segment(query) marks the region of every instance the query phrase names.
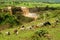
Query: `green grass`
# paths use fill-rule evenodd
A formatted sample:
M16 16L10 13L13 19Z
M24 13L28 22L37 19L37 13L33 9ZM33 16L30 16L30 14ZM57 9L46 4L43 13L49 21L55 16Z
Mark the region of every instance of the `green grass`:
M42 28L38 28L33 31L32 30L24 30L24 31L22 31L18 29L19 30L19 34L18 35L13 34L13 30L17 28L10 28L10 29L7 29L2 31L3 34L2 35L0 34L0 40L31 40L31 37L34 35L35 32L36 32L37 30L40 30L43 29L43 30L47 30L51 36L52 40L60 40L60 27L59 26L60 26L60 24L56 26L56 28L51 28L51 26L49 27L48 26L42 27ZM10 31L11 32L11 35L6 35L5 32ZM36 22L37 23L39 22L40 23L40 21L36 21L31 23L30 25L32 25L32 23L35 23ZM40 38L40 40L47 40L46 38ZM26 27L28 27L27 25ZM26 24L25 24L26 25ZM28 24L27 24L28 25Z
M2 30L2 34L0 34L0 40L34 40L31 38L33 36L37 30L41 30L42 28L43 30L47 30L51 36L52 40L60 40L60 23L57 25L55 26L55 28L52 28L53 25L55 25L54 21L55 22L55 20L58 18L59 19L58 17L60 17L59 15L60 15L60 12L56 10L55 11L45 11L45 12L43 11L43 13L45 13L45 16L43 14L40 14L40 18L37 20L36 21L33 21L29 23L25 23L23 24L25 27L28 27L32 25L39 25L40 23L46 22L46 21L49 21L52 25L49 26L40 27L40 28L35 29L34 31L33 30L24 30L24 31L22 31L20 29L17 28L22 26L19 26L15 28L10 28L10 29ZM13 33L14 29L18 29L19 32L19 34L17 35ZM5 32L10 31L11 32L11 35L6 35ZM39 40L47 40L48 39L43 37L42 38L39 38ZM49 15L48 18L46 18L47 15L46 14L48 14ZM42 15L42 18L41 18ZM57 14L57 13L59 13ZM56 15L58 15L56 16ZM40 25L41 26L41 25Z
M46 7L48 5L50 7L55 7L55 8L59 7L60 9L60 3L58 4L54 3L56 4L53 3L49 4L51 3L47 3L37 2L39 3L35 2L25 2L15 3L13 2L9 3L10 2L6 3L0 4L1 5L0 8L3 8L8 5L15 6L24 6L32 8L30 7L37 7L35 6L42 7Z
M26 30L22 31L19 29L17 28L21 26L21 25L17 27L8 29L2 30L2 34L0 34L0 40L34 40L32 39L31 38L37 30L42 30L40 29L47 30L51 36L52 40L60 40L60 21L59 24L56 26L55 27L57 28L52 28L53 25L54 25L56 24L54 23L56 19L59 19L60 20L60 10L56 10L52 11L53 10L49 10L47 11L42 11L40 12L38 20L27 23L22 24L26 27L28 27L32 25L38 25L41 23L48 21L52 24L51 26L46 26L39 28L35 29L34 31L32 30ZM33 7L37 6L41 7L45 7L45 6L49 5L49 7L60 7L60 4L54 4L40 3L26 3L24 6L24 3L20 3L22 4L16 4L18 5L14 4L14 6L20 6ZM18 29L19 33L18 35L13 34L13 30L15 29ZM7 35L4 33L8 31L12 32L11 33L11 35ZM48 40L46 38L42 37L43 38L39 38L39 40ZM1 7L0 5L0 8L6 7L4 5L6 4L2 5ZM11 5L13 5L12 3ZM7 3L7 5L8 5L8 4ZM28 4L28 5L27 6L27 4ZM47 15L48 15L48 16L47 17ZM41 26L42 25L40 25L40 26Z

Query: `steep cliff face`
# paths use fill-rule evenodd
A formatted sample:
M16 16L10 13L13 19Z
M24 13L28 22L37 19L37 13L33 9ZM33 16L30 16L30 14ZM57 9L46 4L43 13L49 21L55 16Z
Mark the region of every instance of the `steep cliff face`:
M24 15L28 14L29 13L29 9L26 7L21 7L21 9Z
M22 14L23 16L28 17L35 19L37 19L37 15L36 12L39 12L40 9L38 8L33 8L21 7L7 7L3 9L3 12L7 13L8 11L10 14L11 15L18 14Z
M21 7L23 14L25 17L29 17L34 19L35 20L36 20L38 16L35 12L34 14L34 10L33 12L34 9L33 10L31 9L33 11L32 14L29 9L30 8L25 7ZM35 9L35 10L36 10L37 9Z

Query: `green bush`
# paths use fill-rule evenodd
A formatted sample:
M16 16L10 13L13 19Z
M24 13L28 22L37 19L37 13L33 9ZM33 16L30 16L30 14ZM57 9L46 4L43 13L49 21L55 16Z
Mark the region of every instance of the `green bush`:
M40 31L36 31L35 34L41 37L45 35L43 34L48 34L48 31L44 30L38 30Z
M48 34L48 31L46 30L39 30L37 31L36 31L34 35L30 38L32 38L32 40L42 40L42 38L46 37L43 35Z
M12 16L8 13L4 14L6 13L2 13L1 15L0 13L0 24L5 23L16 24L17 24L18 21L17 20L13 14Z
M8 23L13 26L22 25L22 23L27 23L33 21L33 19L26 17L25 17L22 15L21 14L11 15L8 13L1 13L0 16L0 25L2 25Z

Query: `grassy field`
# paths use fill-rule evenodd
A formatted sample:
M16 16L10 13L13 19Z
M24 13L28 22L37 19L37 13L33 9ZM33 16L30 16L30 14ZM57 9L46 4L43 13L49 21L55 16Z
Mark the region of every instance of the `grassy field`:
M30 22L29 23L30 18L28 18L21 16L21 19L19 20L22 24L23 25L26 27L28 27L34 25L39 25L39 28L37 28L34 30L23 30L23 31L17 28L21 27L21 25L18 26L18 24L15 28L15 26L12 28L7 29L0 31L3 33L1 34L0 35L0 40L35 40L33 39L37 40L48 40L48 39L44 37L40 37L37 39L37 37L33 38L31 37L34 36L36 31L43 30L47 30L49 33L51 37L51 40L60 40L60 10L46 10L44 11L40 11L39 14L39 18L37 20ZM28 3L30 2L26 3L25 2L18 4L13 3L9 4L11 3L6 4L8 3L2 4L1 4L0 8L3 8L7 5L17 6L21 6L32 7L32 8L37 6L40 7L46 7L48 4L49 7L60 8L60 4L56 4L42 3ZM1 13L0 16L3 18L3 22L2 26L5 22L9 22L14 25L17 19L16 18L17 16L16 15L10 16L12 15L8 15L6 16L8 16L5 20L5 17L6 15L4 15L1 16ZM41 25L40 24L44 22L45 22L48 21L52 24L51 25L47 25L47 26L40 27ZM14 34L14 32L12 32L16 29L18 29L18 35ZM6 33L8 30L11 34L12 35L7 35ZM58 20L59 20L58 24L56 26L55 21ZM53 27L54 25L54 29ZM11 20L11 18L12 18L12 19ZM14 20L15 20L15 21L14 22ZM26 22L25 23L25 21L26 21Z
M50 25L49 27L47 26L40 28L35 29L34 31L32 30L26 30L22 31L18 29L19 30L19 34L17 35L13 33L13 30L17 28L15 28L7 29L2 31L2 34L0 34L0 40L34 40L31 38L37 30L42 30L40 29L44 30L47 30L51 36L51 39L54 40L60 40L60 34L59 36L60 32L60 24L56 26L54 27L56 28L52 28ZM42 22L40 21L39 19L38 21L34 21L34 22L30 23L30 25L33 25L31 24L36 22L37 24ZM8 31L12 32L11 33L11 35L7 35L4 33ZM43 37L38 40L47 40L49 39ZM26 27L28 27L29 23L24 25L26 25Z
M32 36L36 34L34 33L38 30L47 30L51 36L51 39L54 40L60 40L60 21L58 23L55 27L54 24L55 26L55 22L57 19L60 20L60 15L60 10L57 10L53 11L42 11L41 14L38 15L40 15L38 19L35 21L34 21L27 23L22 24L26 27L28 27L32 25L37 25L42 26L39 24L47 21L48 21L53 25L48 26L44 26L44 27L37 28L34 30L23 30L23 31L17 28L21 27L22 26L18 26L14 28L7 29L0 31L3 33L1 34L0 35L0 40L34 40L32 37ZM43 37L39 37L39 39L35 38L35 40L48 40L47 38ZM13 33L14 29L18 29L18 33L19 31L18 35L14 34L14 31ZM4 32L7 32L8 30L11 34L12 35L8 35ZM56 28L51 27L53 26ZM42 15L42 13L43 13L43 14ZM47 16L48 15L50 16Z
M50 7L60 8L60 4L52 3L47 3L37 2L39 3L35 2L18 2L20 3L10 2L12 3L6 2L8 3L0 3L1 7L0 5L0 8L2 8L9 5L14 6L24 6L32 8L30 7L37 7L35 6L42 7L46 7L48 5Z

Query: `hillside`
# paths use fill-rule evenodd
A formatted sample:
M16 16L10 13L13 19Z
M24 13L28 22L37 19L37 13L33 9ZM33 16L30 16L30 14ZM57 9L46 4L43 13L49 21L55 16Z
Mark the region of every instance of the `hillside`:
M14 15L14 16L8 15L8 14L4 15L1 14L2 19L3 18L2 21L0 20L0 23L2 23L2 25L4 25L4 22L6 24L7 22L13 25L15 25L15 24L18 26L14 26L12 27L11 25L9 29L2 30L0 31L0 38L1 40L60 40L60 10L55 10L53 11L53 10L45 10L45 11L41 11L39 12L39 18L37 20L29 22L30 18L27 19L27 18L24 17L20 15L20 20L18 19L19 21L18 22L20 21L20 23L24 23L22 25L17 25L18 23L16 24L17 21L16 16L17 17L17 15ZM50 36L46 38L46 37L43 36L43 35L40 37L38 33L43 34L43 33L45 34L46 33L46 30L48 32L48 35L51 35ZM18 34L14 33L14 30L16 30L16 29L18 30ZM37 25L38 27L29 28L29 27L32 27L34 25L36 26ZM24 25L23 29L20 28ZM42 33L40 33L42 29L43 31ZM9 32L10 34L8 34L6 32ZM49 22L49 23L46 23L46 22ZM7 18L6 16L8 16ZM28 23L26 23L28 21ZM28 28L27 30L26 28ZM3 20L3 19L5 19ZM24 21L26 21L24 22ZM36 33L37 32L37 34ZM19 15L19 14L18 14ZM1 18L0 19L1 19ZM6 18L6 19L5 18ZM14 20L15 20L15 21ZM46 24L45 23L46 23ZM42 25L43 24L43 25ZM16 39L15 39L16 38Z
M23 1L34 2L46 2L55 3L59 3L60 1L60 0L0 0L0 2L9 2L16 1L16 2L19 1L17 2L22 1L25 2Z
M11 0L0 0L0 40L60 40L60 0L13 0L15 1ZM26 2L27 1L29 2Z

